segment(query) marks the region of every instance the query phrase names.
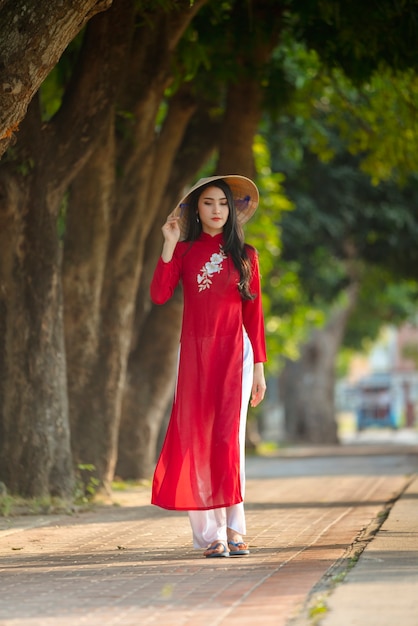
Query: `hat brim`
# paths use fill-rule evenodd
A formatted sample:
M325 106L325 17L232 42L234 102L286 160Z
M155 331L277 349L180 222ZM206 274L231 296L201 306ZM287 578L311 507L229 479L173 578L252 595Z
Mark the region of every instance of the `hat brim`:
M191 187L187 193L181 199L170 215L172 215L180 218L179 224L181 232L180 240L184 240L187 237L189 212L186 210L191 193L209 183L219 180L224 180L230 187L233 197L236 210L238 224L244 225L256 211L259 201L259 192L254 182L246 177L238 175L227 175L223 176L219 175L200 179L197 183Z

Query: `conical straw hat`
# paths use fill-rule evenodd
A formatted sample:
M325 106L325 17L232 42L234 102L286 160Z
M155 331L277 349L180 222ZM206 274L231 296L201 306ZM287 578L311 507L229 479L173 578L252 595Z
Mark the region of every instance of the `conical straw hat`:
M187 206L190 194L197 189L209 183L220 179L225 181L231 189L237 214L237 221L242 225L246 223L252 216L257 208L259 200L259 193L255 183L246 177L238 175L227 175L223 176L219 175L200 179L195 185L190 188L186 195L183 196L171 214L180 217L180 224L181 235L180 239L184 240L187 235L188 227L188 215Z

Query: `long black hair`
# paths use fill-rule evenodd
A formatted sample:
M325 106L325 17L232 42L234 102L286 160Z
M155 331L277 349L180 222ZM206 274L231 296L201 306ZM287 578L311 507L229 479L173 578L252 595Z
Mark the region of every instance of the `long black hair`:
M225 253L230 255L234 265L239 273L240 279L238 285L238 289L243 299L253 300L256 296L250 292L251 268L251 262L248 256L242 228L237 219L237 215L232 192L228 184L222 178L209 182L195 190L189 195L187 204L188 218L188 229L186 240L192 242L199 238L202 231L202 227L201 222L196 219L198 212L198 202L203 191L209 187L217 187L223 191L227 200L229 211L227 220L223 228L224 242L223 249Z

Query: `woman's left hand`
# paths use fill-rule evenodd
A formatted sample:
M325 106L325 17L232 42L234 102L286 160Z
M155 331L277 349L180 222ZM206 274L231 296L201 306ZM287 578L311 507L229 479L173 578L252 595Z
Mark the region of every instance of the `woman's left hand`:
M261 361L260 363L254 363L254 370L252 390L251 395L251 399L250 403L251 407L255 407L263 400L265 393L266 389L266 385L264 373L264 365Z

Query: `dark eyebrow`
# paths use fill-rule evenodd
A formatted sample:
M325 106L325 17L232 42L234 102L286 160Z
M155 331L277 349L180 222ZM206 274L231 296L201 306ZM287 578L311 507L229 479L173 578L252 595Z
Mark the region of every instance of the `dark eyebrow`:
M214 200L215 198L211 196L203 196L204 201L206 199ZM225 196L218 198L221 200L226 200L226 196Z

